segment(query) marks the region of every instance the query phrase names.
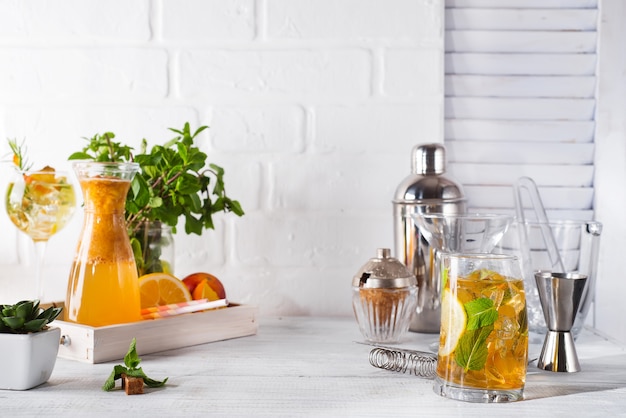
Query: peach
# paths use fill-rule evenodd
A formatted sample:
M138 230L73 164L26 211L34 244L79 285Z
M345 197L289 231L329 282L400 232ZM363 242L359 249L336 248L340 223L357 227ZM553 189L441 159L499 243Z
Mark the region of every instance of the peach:
M195 273L187 276L183 279L182 280L183 282L187 287L190 293L193 294L193 290L194 291L198 284L207 279L202 273Z
M209 273L203 272L199 272L188 275L182 280L196 300L196 295L200 296L204 294L206 296L200 297L197 299L207 298L206 294L210 294L209 289L203 290L198 288L207 286L214 292L218 299L225 299L226 295L224 287L220 280L215 276ZM200 286L204 281L207 284Z

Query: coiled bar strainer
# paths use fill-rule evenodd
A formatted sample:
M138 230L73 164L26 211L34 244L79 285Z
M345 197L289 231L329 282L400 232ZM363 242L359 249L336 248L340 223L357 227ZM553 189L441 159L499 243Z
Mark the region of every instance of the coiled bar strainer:
M409 374L424 378L434 378L436 373L437 361L437 357L433 353L382 346L376 346L369 352L369 361L372 366L383 369L401 373Z

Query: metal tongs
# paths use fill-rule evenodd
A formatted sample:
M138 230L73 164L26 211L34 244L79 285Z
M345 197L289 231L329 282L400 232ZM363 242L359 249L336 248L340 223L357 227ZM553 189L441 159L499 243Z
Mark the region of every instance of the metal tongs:
M519 236L523 268L526 277L532 277L533 273L532 268L529 243L522 196L522 190L526 189L530 198L532 207L537 218L551 263L553 271L565 273L565 268L551 228L548 220L546 212L534 180L528 177L521 177L516 182L514 186L514 193L516 212L520 226Z

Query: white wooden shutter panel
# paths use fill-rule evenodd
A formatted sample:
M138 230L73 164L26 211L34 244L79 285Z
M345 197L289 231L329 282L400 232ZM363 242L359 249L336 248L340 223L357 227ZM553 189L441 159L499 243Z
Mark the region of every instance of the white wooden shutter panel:
M530 176L537 184L550 217L593 219L594 149L597 51L598 0L446 0L445 19L445 142L450 172L463 184L470 209L477 211L509 211L513 206L512 184L521 176Z

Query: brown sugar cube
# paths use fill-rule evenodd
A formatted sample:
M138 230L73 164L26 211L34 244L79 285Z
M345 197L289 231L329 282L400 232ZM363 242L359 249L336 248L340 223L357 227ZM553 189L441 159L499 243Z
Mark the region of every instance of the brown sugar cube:
M143 391L144 382L142 377L130 377L125 374L122 374L122 387L127 395L141 394L145 393Z

